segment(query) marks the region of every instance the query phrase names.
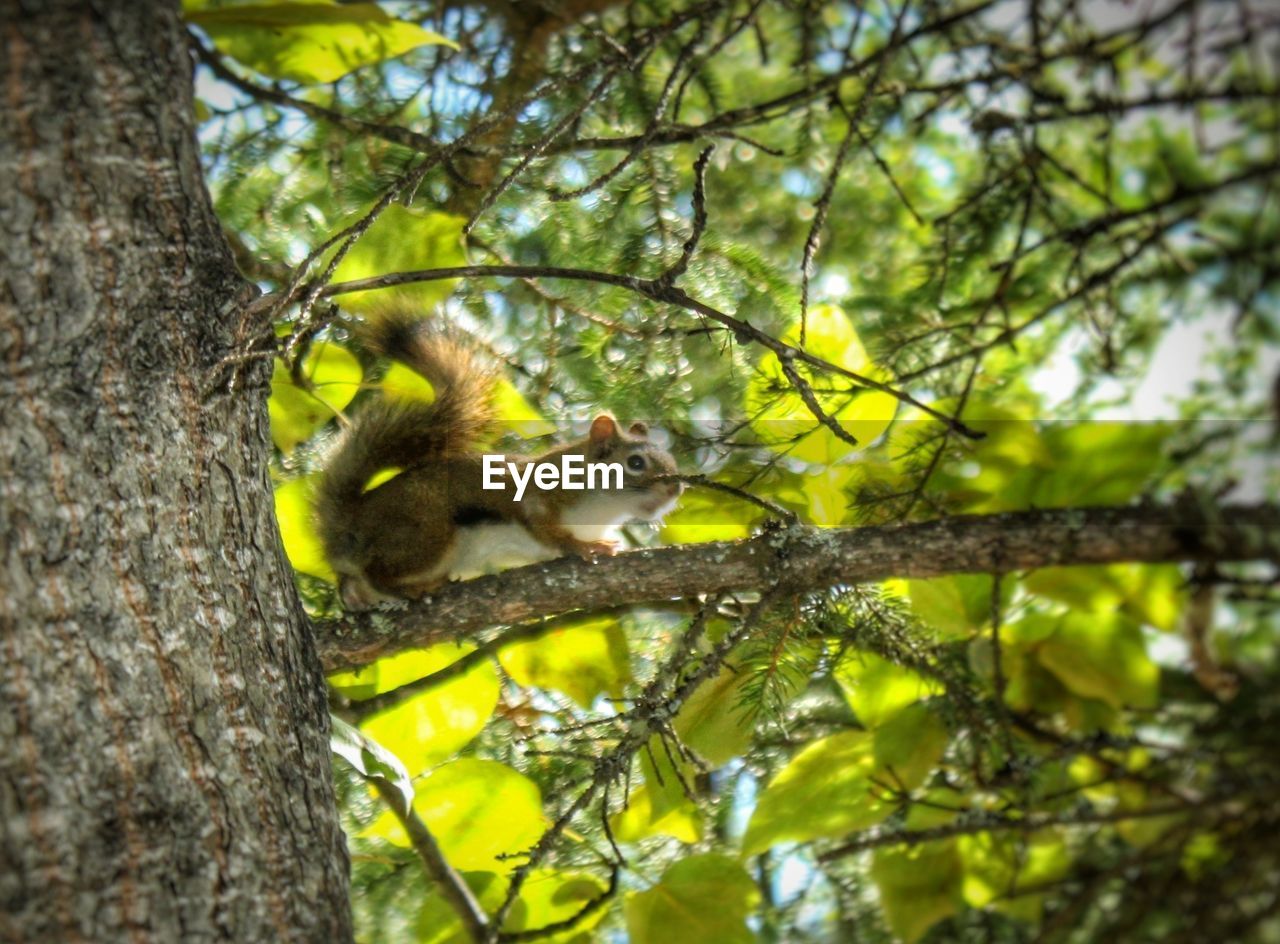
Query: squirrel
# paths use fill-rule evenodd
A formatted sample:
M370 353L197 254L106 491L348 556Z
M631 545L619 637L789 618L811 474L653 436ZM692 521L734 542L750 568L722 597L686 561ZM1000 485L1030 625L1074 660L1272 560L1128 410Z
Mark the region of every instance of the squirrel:
M436 590L446 582L575 553L587 558L616 553L618 526L633 520L657 521L673 507L682 490L672 455L649 440L646 424L637 421L624 430L611 414L596 415L585 439L556 448L536 458L497 456L527 488L485 488L487 468L477 445L497 432L498 422L494 401L496 374L482 363L473 349L428 322L401 312L384 312L362 331L367 348L404 363L431 383L436 395L432 402L383 396L365 405L331 452L316 493L315 508L319 534L345 607L358 610L389 599L418 597ZM526 467L531 463L556 465L563 472L580 463L618 463L622 470L621 487L564 488L565 474L548 487ZM394 466L403 470L374 488L366 488L373 475Z

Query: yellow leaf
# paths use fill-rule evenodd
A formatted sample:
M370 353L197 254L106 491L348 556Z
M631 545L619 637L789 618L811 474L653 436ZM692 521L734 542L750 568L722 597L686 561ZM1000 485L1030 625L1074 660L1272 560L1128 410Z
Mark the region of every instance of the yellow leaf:
M667 516L662 532L664 542L672 544L738 540L749 536L752 524L760 515L759 510L738 499L705 490L696 489L683 494L677 508Z
M392 362L379 383L387 397L422 400L429 403L435 400L435 392L429 381L424 377L401 362Z
M634 789L629 797L627 807L613 814L610 819L610 825L616 839L623 842L635 842L648 837L658 835L669 836L687 844L697 843L702 837L701 816L696 805L690 801L678 805L655 819L649 786L646 784Z
M528 849L540 838L547 824L538 787L524 775L499 762L465 757L439 767L416 786L413 807L436 840L449 863L456 869L508 873L519 863L513 856ZM409 841L394 814L388 810L361 833L365 836L377 836L406 847Z
M804 478L804 491L809 504L809 518L815 524L822 526L835 526L842 523L848 509L848 499L845 490L853 474L852 466L828 466Z
M357 359L343 347L330 341L321 341L316 343L304 359L301 373L310 382L311 390L304 389L294 384L290 372L282 360L278 358L274 362L268 406L272 438L276 446L283 452L288 452L340 412L358 392L364 374Z
M376 3L331 4L286 2L188 11L187 19L207 32L219 50L266 76L309 84L335 81L354 69L401 55L423 44L457 45L443 36L408 22L389 17Z
M493 409L503 427L512 431L525 438L532 438L556 433L557 427L542 416L507 378L499 378L493 393ZM436 394L426 379L402 363L396 362L391 364L381 381L381 387L388 396L432 402Z
M617 620L611 617L599 617L561 626L536 639L512 644L499 651L498 660L517 684L558 690L568 695L586 710L600 693L621 697L625 684L631 677L629 656L625 637Z
M494 405L497 416L505 426L526 439L556 433L556 426L545 419L526 399L509 380L501 378L494 392Z
M775 355L767 354L748 385L745 404L754 430L770 448L804 461L828 465L850 454L856 448L866 448L886 431L896 412L898 401L889 394L856 385L853 381L794 362L796 373L808 383L821 410L859 443L857 447L838 437L816 417L795 388ZM882 383L892 379L888 373L869 361L858 334L841 308L824 304L809 311L804 350L832 363ZM785 342L799 347L800 329L797 323L782 337Z
M335 583L337 578L328 563L319 537L315 529L313 504L314 488L320 476L312 475L292 479L277 487L274 492L275 511L285 551L295 570Z
M401 759L411 774L416 774L449 757L473 739L486 724L497 702L500 684L492 662L486 659L459 675L432 687L362 721L361 729ZM413 650L383 659L353 672L338 673L330 677L330 683L337 691L358 700L393 689L444 668L475 648L469 644L442 643L425 649Z
M463 266L466 262L462 231L465 218L436 211L426 211L394 204L387 206L341 260L333 275L333 282L352 281L395 272ZM348 293L340 296L342 307L355 311L375 309L392 294L400 302L415 305L425 312L449 296L457 285L458 279L447 279ZM366 208L344 222L351 224L368 213Z

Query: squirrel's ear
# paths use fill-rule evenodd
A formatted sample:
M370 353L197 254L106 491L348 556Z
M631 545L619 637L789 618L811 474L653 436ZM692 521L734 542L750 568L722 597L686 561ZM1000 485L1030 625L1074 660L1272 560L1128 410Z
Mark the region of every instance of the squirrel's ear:
M638 422L633 422L629 428L629 433L640 436L647 436L649 431L647 424L637 421Z
M589 440L594 443L600 443L616 437L618 429L617 424L613 417L608 414L600 414L593 421L589 433Z

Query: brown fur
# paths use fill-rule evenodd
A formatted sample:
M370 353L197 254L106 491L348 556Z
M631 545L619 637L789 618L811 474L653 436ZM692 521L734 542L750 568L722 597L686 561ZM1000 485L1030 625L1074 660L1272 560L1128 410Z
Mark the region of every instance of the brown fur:
M431 403L383 398L366 404L332 453L317 495L316 506L320 536L348 607L364 606L390 596L418 596L434 589L445 580L444 564L460 528L473 521L516 521L546 547L587 556L614 551L611 542L579 540L560 524L565 507L581 500L583 493L538 488L531 482L522 502L514 502L513 489L482 489L483 463L476 447L496 430L492 397L495 375L478 361L472 350L420 320L396 313L383 315L368 329L366 343L373 349L400 360L430 380L437 396ZM662 478L676 470L669 454L649 443L642 423L625 432L609 416L601 415L585 440L559 448L535 460L510 459L517 462L551 462L570 454L582 454L588 462L609 462L641 450L646 457L644 473L629 472L629 490L652 490L659 498L677 495L681 486ZM404 469L392 479L366 492L366 484L376 473L391 466Z

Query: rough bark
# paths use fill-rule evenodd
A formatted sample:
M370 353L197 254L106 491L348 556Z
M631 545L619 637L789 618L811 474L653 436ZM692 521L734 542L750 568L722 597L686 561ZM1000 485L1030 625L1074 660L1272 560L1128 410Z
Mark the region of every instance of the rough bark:
M350 934L345 851L330 780L325 696L320 669L278 540L267 473L266 366L253 367L231 391L215 367L247 331L235 312L245 293L203 187L193 128L190 61L176 3L0 1L0 365L0 939L28 941L346 940Z
M448 586L427 600L316 623L320 656L327 669L354 667L405 648L457 637L478 629L554 616L577 610L590 611L732 591L756 591L777 587L798 591L879 581L892 577L924 578L956 573L1008 573L1053 566L1134 562L1280 560L1280 507L1269 505L1204 509L1189 502L1181 505L1066 509L950 518L906 526L824 530L800 527L767 532L751 540L636 551L594 563L568 558Z

